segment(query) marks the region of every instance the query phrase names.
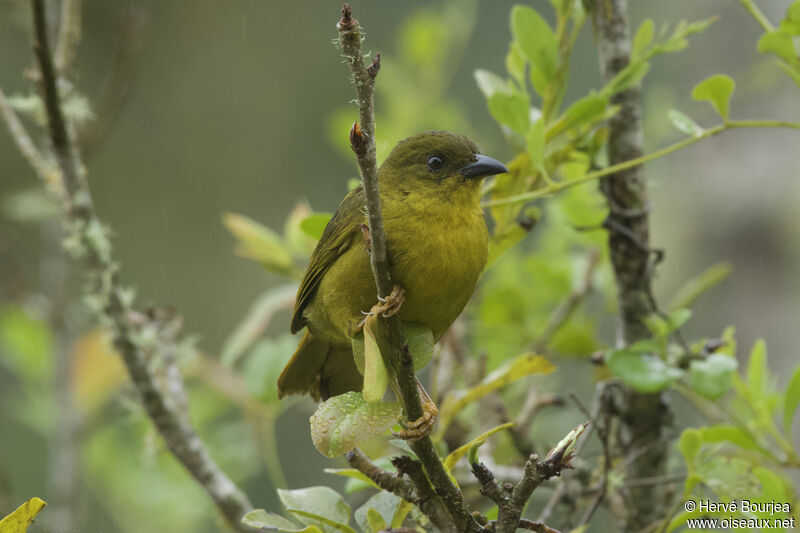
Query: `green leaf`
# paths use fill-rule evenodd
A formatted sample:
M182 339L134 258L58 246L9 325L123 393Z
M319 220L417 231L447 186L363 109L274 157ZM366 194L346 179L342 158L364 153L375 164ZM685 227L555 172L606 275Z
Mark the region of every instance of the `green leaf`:
M792 422L795 414L800 403L800 366L796 367L792 376L788 383L784 397L783 417L784 427L787 435L791 435Z
M416 323L406 322L402 322L403 329L410 352L411 352L415 370L420 370L430 361L433 355L435 340L432 331L427 327Z
M676 293L671 300L668 307L671 310L688 307L702 294L723 281L730 275L732 268L730 264L726 263L716 263L704 271L699 275L686 282Z
M633 353L625 349L612 352L606 359L606 364L611 372L639 392L648 393L657 392L664 389L674 380L680 377L682 373L679 369L668 366L662 359L654 355Z
M242 523L253 528L258 529L276 531L290 533L322 533L322 530L315 526L299 526L284 517L274 513L269 513L262 509L258 509L249 512L242 517Z
M350 521L350 508L341 495L331 488L322 486L317 486L293 490L278 489L277 493L281 502L286 509L297 516L299 521L306 525L326 525L322 528L327 531L329 526L342 531L356 533L353 529L345 525Z
M749 355L747 371L747 386L756 401L764 398L767 392L767 379L768 379L766 342L762 339L758 339L754 345Z
M793 64L797 62L798 58L794 43L793 36L787 32L782 30L772 30L762 35L758 42L758 48L759 52L772 54L782 59L788 63Z
M608 99L604 96L596 95L592 94L582 98L573 103L564 113L567 122L566 129L578 128L586 124L591 124L604 118L608 104Z
M496 230L492 235L489 244L489 253L486 268L494 264L503 254L520 241L528 234L528 230L515 223L507 226L507 229L498 234Z
M485 443L489 437L505 429L512 427L514 425L513 421L497 426L487 431L456 449L448 455L443 463L446 468L451 472L455 465L468 451L472 455L476 449Z
M701 136L704 130L692 118L674 109L668 112L668 116L673 125L681 132L694 137L698 137Z
M678 444L678 448L688 466L694 465L695 459L699 453L702 446L702 439L699 430L690 428L684 430L681 435Z
M649 70L649 62L645 61L634 61L627 66L614 77L604 88L602 92L603 96L610 96L630 88L639 84Z
M632 56L635 57L639 56L653 40L655 33L655 25L653 19L649 18L641 23L635 34L632 45Z
M692 311L690 309L680 308L674 310L669 313L668 324L669 328L669 332L675 331L683 326L690 319L692 315Z
M314 213L305 217L300 223L299 226L309 237L319 240L332 216L330 213Z
M364 532L371 531L376 533L387 528L391 525L395 515L401 505L402 501L399 497L389 492L381 491L371 497L360 507L354 513L355 521Z
M295 509L287 509L287 511L299 517L308 519L323 525L325 531L332 531L330 530L340 531L346 533L357 533L354 529L346 524L341 523L310 511Z
M732 381L732 375L738 367L736 359L730 356L718 353L714 353L704 360L696 360L691 362L689 371L691 384L692 388L699 394L710 399L715 400L721 397L727 392L731 385Z
M0 532L5 533L25 533L33 522L35 518L43 508L47 505L45 501L37 497L33 497L21 505L15 510L0 521Z
M702 101L708 101L716 110L723 119L727 120L729 115L729 110L731 97L735 89L735 82L729 76L722 74L716 74L697 84L692 91L692 96L695 100Z
M263 293L250 308L245 317L226 340L222 348L220 358L223 365L231 368L253 343L262 335L276 313L282 309L292 307L297 289L296 285L289 285L271 289Z
M701 440L704 444L711 444L723 442L728 442L736 445L745 450L764 452L763 448L744 430L735 426L723 424L703 427L699 429Z
M525 353L497 369L488 375L477 385L458 395L452 394L445 399L440 410L439 421L439 431L445 431L453 417L467 406L488 394L526 376L533 374L549 374L556 370L555 366L542 356L532 353Z
M378 318L374 315L369 315L366 319L363 330L364 334L364 355L365 357L363 379L363 397L366 402L376 402L382 399L388 386L389 377L383 359L376 335L376 330Z
M322 454L332 458L344 454L359 443L381 434L391 428L398 420L402 412L401 406L394 402L366 402L360 392L350 392L330 398L320 404L316 412L310 417L311 434L314 445Z
M279 235L269 228L243 215L228 213L223 216L223 223L232 234L237 238L238 242L235 251L238 255L260 262L266 269L279 273L295 277L299 275L299 270L295 264L293 259L286 246Z
M518 43L520 48L531 66L531 79L535 90L541 95L545 95L548 86L555 76L558 66L558 43L557 38L550 26L536 11L529 7L517 5L511 11L511 28L514 41Z
M507 71L512 77L518 83L520 87L524 87L525 73L525 68L526 64L524 55L518 43L512 40L509 46L509 50L505 58L505 63Z
M795 0L787 10L785 17L781 22L780 29L795 36L800 36L800 0Z
M509 95L500 93L496 93L487 99L488 108L494 119L498 122L507 126L520 135L525 135L528 128L529 120L529 100L527 95L516 91Z
M545 134L544 119L540 117L537 121L532 124L529 129L526 136L526 144L533 166L542 172L545 172Z
M482 69L476 69L473 74L476 82L483 95L487 99L498 93L508 95L513 94L512 88L509 85L503 78L490 71Z

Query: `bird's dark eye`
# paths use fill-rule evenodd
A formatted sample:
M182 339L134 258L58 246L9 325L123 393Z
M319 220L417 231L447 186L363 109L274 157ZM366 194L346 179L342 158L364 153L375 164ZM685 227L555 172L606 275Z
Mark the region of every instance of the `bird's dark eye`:
M427 164L429 170L433 171L437 171L442 168L444 164L444 160L442 157L434 155L429 158Z

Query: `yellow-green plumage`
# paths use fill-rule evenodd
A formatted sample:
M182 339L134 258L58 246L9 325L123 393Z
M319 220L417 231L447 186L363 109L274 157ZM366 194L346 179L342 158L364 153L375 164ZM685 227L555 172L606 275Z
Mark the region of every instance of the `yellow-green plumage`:
M398 316L405 322L416 322L430 329L437 341L463 310L486 263L488 248L488 234L479 204L481 177L501 170L468 177L461 171L476 161L477 147L465 137L447 132L426 132L400 142L379 169L379 187L393 283L405 289L405 299ZM295 353L278 380L279 394L309 393L317 399L361 389L362 379L353 361L350 336L354 327L378 299L361 225L366 223L364 190L359 187L346 196L326 228L313 254L298 293L291 325L292 332L309 327ZM442 169L432 169L430 163L435 156L442 160Z

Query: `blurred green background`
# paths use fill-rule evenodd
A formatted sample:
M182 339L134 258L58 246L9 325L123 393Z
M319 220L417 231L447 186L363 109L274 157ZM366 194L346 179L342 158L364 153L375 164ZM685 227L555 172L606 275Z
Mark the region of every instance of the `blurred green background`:
M224 212L242 213L280 231L290 210L303 199L315 210L333 212L357 171L345 141L356 112L348 70L333 43L340 6L338 2L84 0L83 36L76 68L78 89L95 102L115 65L123 22L135 16L139 26L126 82L130 87L107 132L86 156L90 184L101 219L112 228L123 281L137 288L138 302L175 306L201 351L214 357L259 294L286 281L233 254L234 240L220 222ZM749 346L760 336L769 340L772 370L779 375L796 360L796 330L800 320L800 187L797 132L756 130L729 132L646 166L653 202L652 243L667 252L657 276L657 295L669 296L684 281L717 261L730 262L734 271L725 283L698 302L689 333L718 332L727 324L736 324L740 345ZM51 307L59 282L53 243L58 240L58 224L25 222L19 207L38 184L4 128L0 127L0 291L3 328L0 363L0 516L34 494L48 501L55 485L53 466L59 420L54 351L71 349L78 338L103 352L77 299L81 275L70 268L66 276L68 338L52 335L39 320ZM354 14L367 29L367 49L382 52L384 69L378 79L377 134L382 148L425 128L458 130L473 137L485 153L501 159L512 156L471 75L479 67L501 72L509 40L508 15L514 1L486 1L352 2ZM77 436L73 531L214 531L215 513L205 496L166 453L122 387L120 376L103 354L84 359L75 379L86 380L98 368L97 384L84 386L100 400L84 400L84 421ZM645 146L650 151L678 138L665 114L675 107L710 125L715 121L707 104L691 101L691 87L714 72L726 72L737 81L732 116L800 120L795 86L754 49L761 30L733 0L671 0L667 2L630 2L632 26L649 17L660 23L720 16L720 21L693 39L689 51L657 57L644 85ZM242 484L257 507L277 508L274 484L245 416L222 396L201 385L191 387L192 413L219 462ZM319 456L308 439L307 418L314 406L305 400L291 402L276 423L278 454L291 487L342 482L321 471L341 464ZM26 94L32 89L22 73L32 65L28 2L0 0L0 84L7 94ZM574 55L568 102L601 85L591 28L585 28ZM765 14L778 21L790 1L763 2ZM34 531L63 531L47 510ZM288 331L288 313L280 314L269 331L277 336ZM591 397L591 383L584 379L566 381L584 397ZM392 102L382 98L381 84L393 84ZM550 13L546 0L529 2L544 13ZM609 322L602 333L610 343L614 336Z

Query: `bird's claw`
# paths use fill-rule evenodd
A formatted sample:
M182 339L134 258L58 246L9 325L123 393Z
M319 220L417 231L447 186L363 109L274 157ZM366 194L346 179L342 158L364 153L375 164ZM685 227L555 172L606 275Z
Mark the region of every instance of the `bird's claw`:
M353 329L353 334L359 334L363 329L369 316L380 316L388 318L398 313L405 300L404 291L400 286L396 285L388 296L383 299L379 294L377 297L379 303L373 306L370 311L360 311L364 317Z
M396 437L413 442L420 440L429 434L432 430L438 414L438 409L433 401L428 398L422 404L423 412L421 417L413 421L408 421L404 424L409 428L398 432L392 432Z
M405 300L405 291L400 286L395 285L391 293L387 297L383 298L379 295L377 296L379 303L374 306L371 311L373 313L380 313L384 318L388 318L398 313Z

